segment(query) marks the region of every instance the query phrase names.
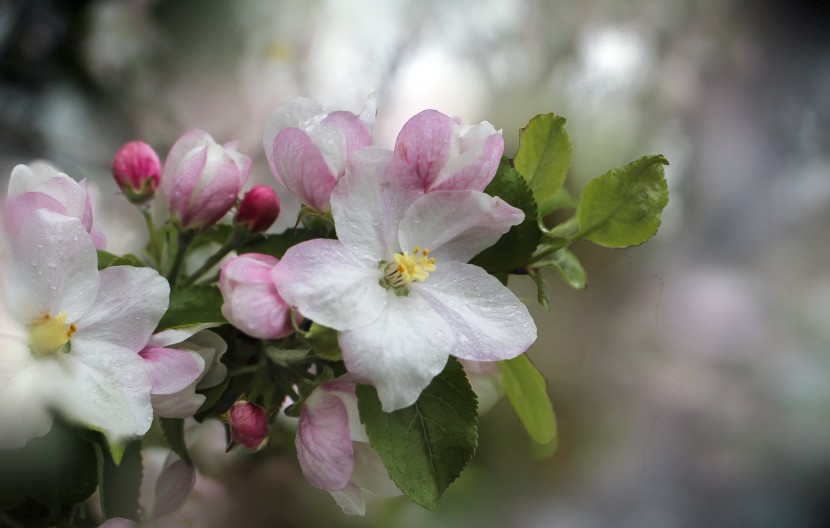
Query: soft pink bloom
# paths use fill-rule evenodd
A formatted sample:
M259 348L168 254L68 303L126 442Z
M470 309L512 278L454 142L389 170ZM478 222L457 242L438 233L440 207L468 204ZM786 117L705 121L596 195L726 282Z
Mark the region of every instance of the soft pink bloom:
M235 326L251 336L266 339L275 339L287 336L293 331L290 308L280 295L273 281L272 275L279 260L269 255L249 253L231 259L224 264L220 274L219 287L224 299L221 310L224 316Z
M93 201L92 194L85 179L78 182L46 163L37 162L30 165L18 165L12 170L7 195L9 199L6 210L6 219L8 227L13 231L19 230L21 222L30 216L30 212L39 209L46 209L62 215L74 217L80 220L84 228L90 235L97 249L103 249L105 245L105 237L93 224Z
M235 205L239 193L248 178L251 167L251 158L236 151L235 145L230 143L223 146L216 143L209 134L201 130L189 130L172 147L164 164L161 186L170 208L172 217L180 222L184 228L201 228L213 225Z
M224 381L227 374L227 367L220 361L227 349L227 344L219 335L205 328L211 325L200 325L191 327L165 330L153 335L140 354L150 372L153 409L158 416L172 418L185 418L193 416L205 401L205 396L195 390L210 388Z
M234 224L241 225L252 233L258 233L266 231L276 220L280 212L280 201L279 197L274 189L268 186L262 185L256 185L242 199L237 209L237 212L234 218Z
M230 428L230 437L232 441L240 444L253 451L257 451L266 445L269 439L269 433L267 417L263 408L255 403L240 400L234 403L228 413L228 421Z
M347 377L341 377L320 385L306 398L298 423L296 440L297 456L304 475L313 486L328 491L346 514L361 515L365 513L363 489L378 495L387 496L401 495L400 491L391 479L379 455L370 445L364 427L360 422L355 391L355 383Z
M413 117L404 125L397 138L395 148L395 155L415 169L426 191L443 190L466 190L483 191L495 175L504 149L503 136L487 121L474 125L462 125L460 118L451 118L435 110L426 110Z
M344 174L347 162L352 153L371 144L375 105L374 97L370 97L360 116L344 111L326 113L318 103L310 99L299 98L280 105L270 113L264 132L263 145L272 172L278 180L303 203L313 209L326 212L330 209L329 197L337 182Z
M536 327L524 304L494 277L466 261L497 241L512 226L520 223L525 215L499 198L475 191L435 191L424 194L420 178L411 167L381 148L366 148L355 154L345 176L332 194L331 203L338 240L318 239L298 244L287 251L273 275L279 294L305 317L338 331L345 366L357 382L375 385L385 411L389 412L412 405L426 386L444 367L449 356L479 361L497 361L512 358L524 352L536 338Z
M159 184L161 176L161 163L157 154L151 146L141 141L132 141L127 143L118 150L114 158L112 166L112 173L115 180L121 190L130 202L140 204L152 199Z

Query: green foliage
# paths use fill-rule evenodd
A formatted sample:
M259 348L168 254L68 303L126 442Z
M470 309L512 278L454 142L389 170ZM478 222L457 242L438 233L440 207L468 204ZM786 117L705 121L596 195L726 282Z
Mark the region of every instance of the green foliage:
M667 160L661 155L643 157L621 168L613 169L589 182L583 190L576 215L580 226L580 236L605 247L620 248L642 244L656 233L660 224L662 211L668 202L667 184L664 175L664 165L668 164Z
M184 420L179 418L162 418L159 419L162 432L169 447L174 452L184 461L189 464L190 460L188 451L184 437Z
M112 266L127 265L137 267L145 267L146 265L143 261L133 254L129 254L122 256L115 255L102 250L97 250L98 258L98 269L101 270Z
M525 213L525 219L519 225L514 226L491 247L483 251L473 258L471 263L481 267L493 274L500 272L509 272L524 265L530 257L538 244L541 233L537 223L538 210L532 192L523 178L511 165L507 158L503 158L495 177L483 192L493 196L498 196L511 205L520 209Z
M543 216L554 210L564 197L556 197L565 179L571 161L572 147L569 135L565 127L566 119L553 113L535 116L520 133L520 146L515 159L515 168L527 181L539 207L539 214Z
M140 440L136 440L125 443L120 463L116 463L102 448L98 451L99 461L102 465L101 471L100 496L102 511L105 518L120 517L136 521L139 520L139 492L142 475L141 444Z
M221 312L221 307L223 299L218 287L209 285L195 285L175 289L171 291L169 308L158 325L158 329L176 328L206 323L224 324L228 322Z
M396 485L414 502L428 509L434 509L442 493L458 476L473 455L477 446L477 402L461 364L451 357L443 372L434 379L412 406L390 413L384 413L374 387L359 385L357 390L360 419L365 426L372 446L378 451Z
M556 420L552 405L547 392L547 381L524 353L514 359L498 362L503 376L503 382L505 393L514 410L533 441L539 444L548 444L556 438L557 434Z
M323 359L330 361L338 361L342 360L342 352L339 346L337 331L314 322L310 328L302 337L313 349L315 354Z
M587 281L586 273L578 259L568 248L561 248L542 260L534 264L538 267L552 266L557 269L564 280L572 287L576 289L582 289L586 287Z
M306 229L290 228L281 233L259 237L239 248L238 253L260 253L270 255L278 258L282 258L286 251L291 247L305 241L320 237L320 235L310 230Z

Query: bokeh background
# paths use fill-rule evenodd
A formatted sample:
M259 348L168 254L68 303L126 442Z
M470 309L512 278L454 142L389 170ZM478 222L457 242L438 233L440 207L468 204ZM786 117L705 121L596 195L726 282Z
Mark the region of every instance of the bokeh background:
M817 0L580 0L341 1L203 0L0 0L0 179L4 185L13 165L44 157L75 178L87 177L99 184L102 225L114 253L142 246L140 220L108 178L112 155L122 143L140 137L163 154L186 128L205 128L219 141L240 140L241 150L255 159L254 181L271 182L260 138L268 111L298 94L318 99L329 109L359 110L371 90L380 100L375 142L390 146L403 123L418 111L431 107L473 123L485 119L504 131L508 156L518 147L518 130L534 115L551 111L567 117L575 153L567 185L576 193L589 178L648 153L666 154L671 197L659 235L642 247L613 251L581 243L574 248L589 274L588 289L576 292L551 273L551 311L536 306L534 285L525 277L512 277L510 286L530 305L541 335L529 354L548 378L559 422L559 449L551 459L539 460L504 400L482 418L479 455L433 513L401 500L370 501L365 519L344 518L328 495L305 484L295 460L276 449L271 454L218 460L201 480L187 512L198 526L595 527L830 526L830 152L830 8ZM285 194L284 224L293 223L297 208Z

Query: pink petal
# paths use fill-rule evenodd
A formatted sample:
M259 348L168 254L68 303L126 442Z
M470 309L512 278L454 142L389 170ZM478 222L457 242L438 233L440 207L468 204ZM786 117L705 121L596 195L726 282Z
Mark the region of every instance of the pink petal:
M345 407L338 397L317 388L307 399L299 418L296 441L297 455L303 473L308 481L315 487L330 490L339 490L345 487L350 481L354 465L352 441L349 432L349 421Z
M323 123L334 126L342 132L346 141L346 151L347 157L357 150L370 146L372 142L372 136L370 130L359 117L350 112L342 111L337 111L328 115L323 121Z
M174 394L184 389L198 378L206 366L199 354L180 350L164 348L145 348L139 354L145 362L149 371L153 394Z
M454 131L457 125L453 119L435 110L425 110L410 119L402 128L397 138L395 148L395 154L415 169L425 189L430 188L439 177L441 170L448 160L453 149Z
M434 182L429 190L466 190L483 191L495 175L504 149L504 141L501 133L495 133L483 139L480 144L450 160L441 172L440 179Z
M278 262L276 258L267 255L245 254L228 261L222 268L219 285L224 301L221 309L226 318L235 326L251 336L267 339L274 339L284 337L293 331L290 319L290 308L280 295L272 279L272 271Z
M196 475L194 467L184 462L171 452L155 484L155 499L151 519L155 520L174 513L183 506L195 485Z
M326 114L321 105L312 99L304 98L297 98L277 106L269 115L265 127L263 137L263 146L272 172L279 179L273 161L273 147L275 139L278 133L287 128L305 128L305 124L312 122L316 118L321 118Z
M288 128L279 132L275 138L271 150L275 175L280 182L302 202L315 210L324 211L329 211L329 198L337 182L336 176L331 170L319 149L306 132L296 128Z

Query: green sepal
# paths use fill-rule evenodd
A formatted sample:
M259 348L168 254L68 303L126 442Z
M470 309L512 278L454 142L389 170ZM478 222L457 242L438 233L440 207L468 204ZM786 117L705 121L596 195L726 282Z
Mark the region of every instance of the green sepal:
M375 388L358 384L357 391L359 413L371 444L380 455L393 480L403 493L416 503L428 509L435 509L438 500L448 486L455 480L472 457L477 447L477 401L461 365L456 359L450 358L443 372L434 379L412 406L390 413L383 412Z
M483 268L492 274L500 272L510 272L525 265L538 244L541 234L537 221L538 212L536 202L530 189L524 179L510 164L509 158L502 158L496 176L483 191L490 195L499 197L509 204L522 210L526 216L519 225L514 226L491 247L483 251L473 258L470 263Z
M553 113L535 116L520 133L520 145L515 160L515 168L527 181L536 201L540 205L539 214L544 217L556 208L557 202L554 198L562 186L571 162L572 146L569 135L565 127L566 119Z
M587 284L587 276L585 271L578 259L568 248L561 248L544 259L534 263L534 267L542 268L548 266L556 268L564 280L572 287L576 289L584 289Z
M525 353L512 359L499 362L499 366L503 376L503 384L506 395L513 408L532 440L539 444L548 444L556 438L557 434L556 420L551 401L547 393L547 381L532 363Z

